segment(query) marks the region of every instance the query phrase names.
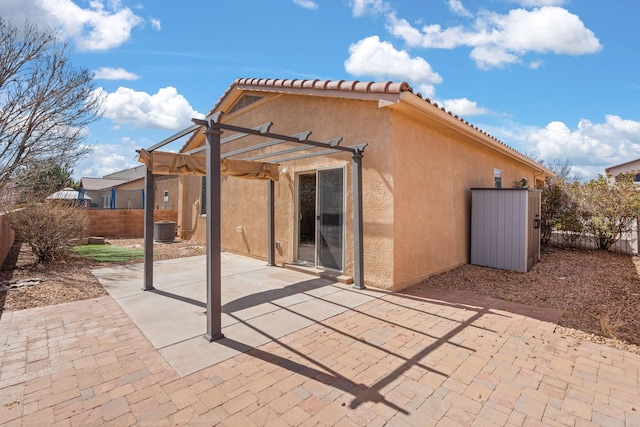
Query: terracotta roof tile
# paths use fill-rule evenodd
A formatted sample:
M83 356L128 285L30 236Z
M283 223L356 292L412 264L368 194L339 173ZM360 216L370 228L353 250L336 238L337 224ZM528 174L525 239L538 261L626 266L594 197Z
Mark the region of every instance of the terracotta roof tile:
M254 86L257 88L281 88L327 90L366 93L395 94L399 94L403 92L409 92L423 99L422 94L414 92L412 87L406 82L368 82L337 80L277 79L237 78L229 87L221 97L209 114L211 114L216 111L223 100L238 86ZM432 103L429 98L424 98L425 103L439 109L445 113L452 116L464 124L524 157L530 159L530 157L523 154L460 117L440 106L436 102Z
M348 91L371 93L398 93L407 91L413 93L413 89L405 82L368 82L337 80L327 80L273 79L237 78L232 84L222 97L223 99L236 85L245 85L263 87L280 87Z

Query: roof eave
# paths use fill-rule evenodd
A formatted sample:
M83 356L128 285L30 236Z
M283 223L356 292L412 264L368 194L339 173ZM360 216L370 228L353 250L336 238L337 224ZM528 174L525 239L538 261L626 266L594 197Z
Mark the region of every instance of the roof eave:
M400 110L410 110L428 119L442 128L459 133L486 147L518 162L523 163L535 170L545 177L551 177L556 176L554 172L532 159L522 154L478 128L472 125L450 112L446 112L443 108L439 108L436 104L431 104L429 100L426 100L410 92L401 92L398 102L392 103L381 103L380 106Z

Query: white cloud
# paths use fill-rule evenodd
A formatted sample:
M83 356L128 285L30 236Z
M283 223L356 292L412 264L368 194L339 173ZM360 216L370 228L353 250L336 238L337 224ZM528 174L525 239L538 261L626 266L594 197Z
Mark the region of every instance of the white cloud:
M515 9L505 15L486 11L481 12L470 28L463 26L456 26L443 29L440 25L427 25L419 30L403 19L398 19L393 13L388 15L388 29L390 33L401 38L411 47L451 49L462 46L472 47L471 57L480 68L500 67L508 64L521 62L520 57L529 52L577 55L599 52L601 44L592 31L586 28L579 17L562 8L549 6L531 10Z
M390 42L381 42L378 36L370 36L350 46L349 50L350 56L345 62L345 68L347 72L355 76L372 76L379 79L406 80L413 84L420 85L426 96L431 96L433 92L433 85L443 82L441 76L433 71L429 63L421 57L411 57L405 50L396 50Z
M567 0L508 0L512 3L518 4L523 7L532 7L553 6L559 6L567 3Z
M150 18L150 21L153 29L157 31L160 31L162 28L161 21L158 19L154 18Z
M104 117L110 119L119 124L128 124L137 129L160 129L179 130L192 124L190 119L197 117L203 119L204 115L194 110L186 99L177 92L176 88L169 86L158 90L156 94L136 91L130 88L120 87L115 92L106 94L103 106L104 112ZM103 89L98 89L103 92Z
M391 6L387 1L383 0L352 0L350 3L352 10L353 16L357 17L361 17L367 14L376 15L380 15L386 13L391 10Z
M456 14L465 17L471 17L473 16L471 12L466 9L462 3L461 0L448 0L448 4L451 11Z
M524 135L521 139L521 143L526 146L528 152L534 151L540 154L541 158L548 162L558 159L569 159L576 168L587 177L594 177L599 173L604 174L604 168L640 158L640 122L624 119L616 115L606 115L604 123L594 123L586 119L580 119L576 129L570 129L565 123L557 121L549 123L545 128L532 130Z
M91 156L80 162L74 169L74 176L77 180L81 177L101 177L119 171L140 165L137 159L136 149L140 149L142 145L137 143L129 138L125 137L118 144L100 144L95 146Z
M473 116L490 114L492 112L489 110L484 108L478 107L477 102L468 100L467 98L460 98L447 100L441 102L447 111L451 111L452 113L462 117L466 117Z
M512 64L521 62L518 56L496 46L480 46L475 48L471 51L470 56L479 68L486 69L497 67L503 67L508 64Z
M143 20L128 8L121 5L119 1L110 1L105 5L105 1L97 0L90 1L87 8L83 8L70 0L3 0L3 17L7 18L28 16L43 25L58 28L63 37L74 40L80 50L105 50L117 47L129 40L133 28L142 24Z
M533 69L537 69L544 65L544 61L540 60L536 60L529 63L529 68Z
M141 77L136 74L128 71L123 68L101 67L93 72L94 79L115 80L136 80Z
M315 1L309 0L293 0L293 2L297 5L307 9L313 10L318 9L318 5Z

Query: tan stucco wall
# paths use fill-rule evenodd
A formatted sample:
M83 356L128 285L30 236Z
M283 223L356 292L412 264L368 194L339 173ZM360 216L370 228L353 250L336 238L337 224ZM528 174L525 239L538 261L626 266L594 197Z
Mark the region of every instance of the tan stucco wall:
M0 265L1 267L6 258L14 243L15 235L14 230L10 227L8 218L6 214L0 212Z
M179 190L179 177L175 176L164 176L160 175L155 177L155 201L154 205L156 210L164 210L164 192L169 190L168 207L169 211L178 209Z
M619 165L607 168L605 172L611 183L615 183L615 178L617 175L631 173L636 174L640 173L640 159L636 160Z
M502 169L503 187L511 187L513 181L526 177L531 183L535 182L534 172L507 158L477 144L464 141L460 133L441 130L389 108L380 108L376 101L362 101L316 96L277 95L249 106L232 115L225 116L224 122L246 127L254 127L266 122L273 122L272 133L289 134L312 130L311 139L320 141L342 136L342 146L368 143L363 159L364 279L367 286L398 290L414 284L428 276L468 262L470 226L470 187L493 187L493 168ZM353 275L352 168L350 155L346 153L282 163L280 181L275 184L276 238L281 247L276 254L277 263L295 261L296 211L296 177L298 173L329 167L345 167L345 274ZM267 259L267 182L222 177L222 245L224 249ZM184 237L205 242L205 218L194 214L200 196L201 178L181 177L181 201L179 225ZM248 137L239 141L223 145L222 152L267 141L256 137ZM294 146L288 143L265 149L274 151Z
M393 114L393 137L396 189L394 203L395 218L394 291L416 283L429 276L468 262L470 247L470 224L471 188L494 186L493 168L502 170L502 188L513 187L513 182L524 177L531 183L535 182L534 171L520 166L514 161L479 145L466 140L457 132L438 130L434 127L401 114Z
M343 136L342 146L368 143L363 160L363 187L367 189L363 196L364 228L366 235L364 242L365 279L368 284L379 287L389 287L393 276L393 161L390 144L386 143L392 133L387 124L392 112L377 108L376 102L354 101L333 98L280 95L244 109L225 118L225 122L247 127L253 127L266 122L274 122L271 133L292 134L310 130L314 133L309 137L317 142ZM342 153L329 156L315 157L281 164L280 180L275 185L275 238L280 244L280 249L276 251L276 262L281 263L295 261L296 193L296 178L298 173L313 171L319 168L344 168L345 198L344 236L345 274L353 275L353 230L351 154ZM263 258L267 257L267 183L263 181L251 181L222 176L222 243L224 249ZM183 212L190 211L200 193L200 180L195 183L183 178ZM200 217L194 233L184 235L199 241L205 241L204 217ZM247 137L231 147L223 146L223 152L249 144L265 142L264 138ZM182 228L186 230L191 221L188 213L181 216ZM263 150L278 150L295 146L291 144L283 144ZM243 231L236 231L241 226Z
M145 179L143 178L141 179L137 179L137 180L118 185L115 190L141 190L145 188Z
M204 219L200 214L200 189L202 177L190 176L180 176L178 183L178 197L177 201L179 214L178 219L177 230L178 236L184 239L192 239L204 243L206 240L204 232Z

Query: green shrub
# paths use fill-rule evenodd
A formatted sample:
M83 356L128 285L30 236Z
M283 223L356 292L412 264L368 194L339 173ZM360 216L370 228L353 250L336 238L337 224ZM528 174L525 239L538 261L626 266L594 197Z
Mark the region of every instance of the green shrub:
M582 186L579 203L585 230L595 242L597 248L601 250L609 250L626 232L630 231L632 224L640 214L640 192L633 180L633 175L624 174L616 177L616 182L612 185L604 176L600 175Z

